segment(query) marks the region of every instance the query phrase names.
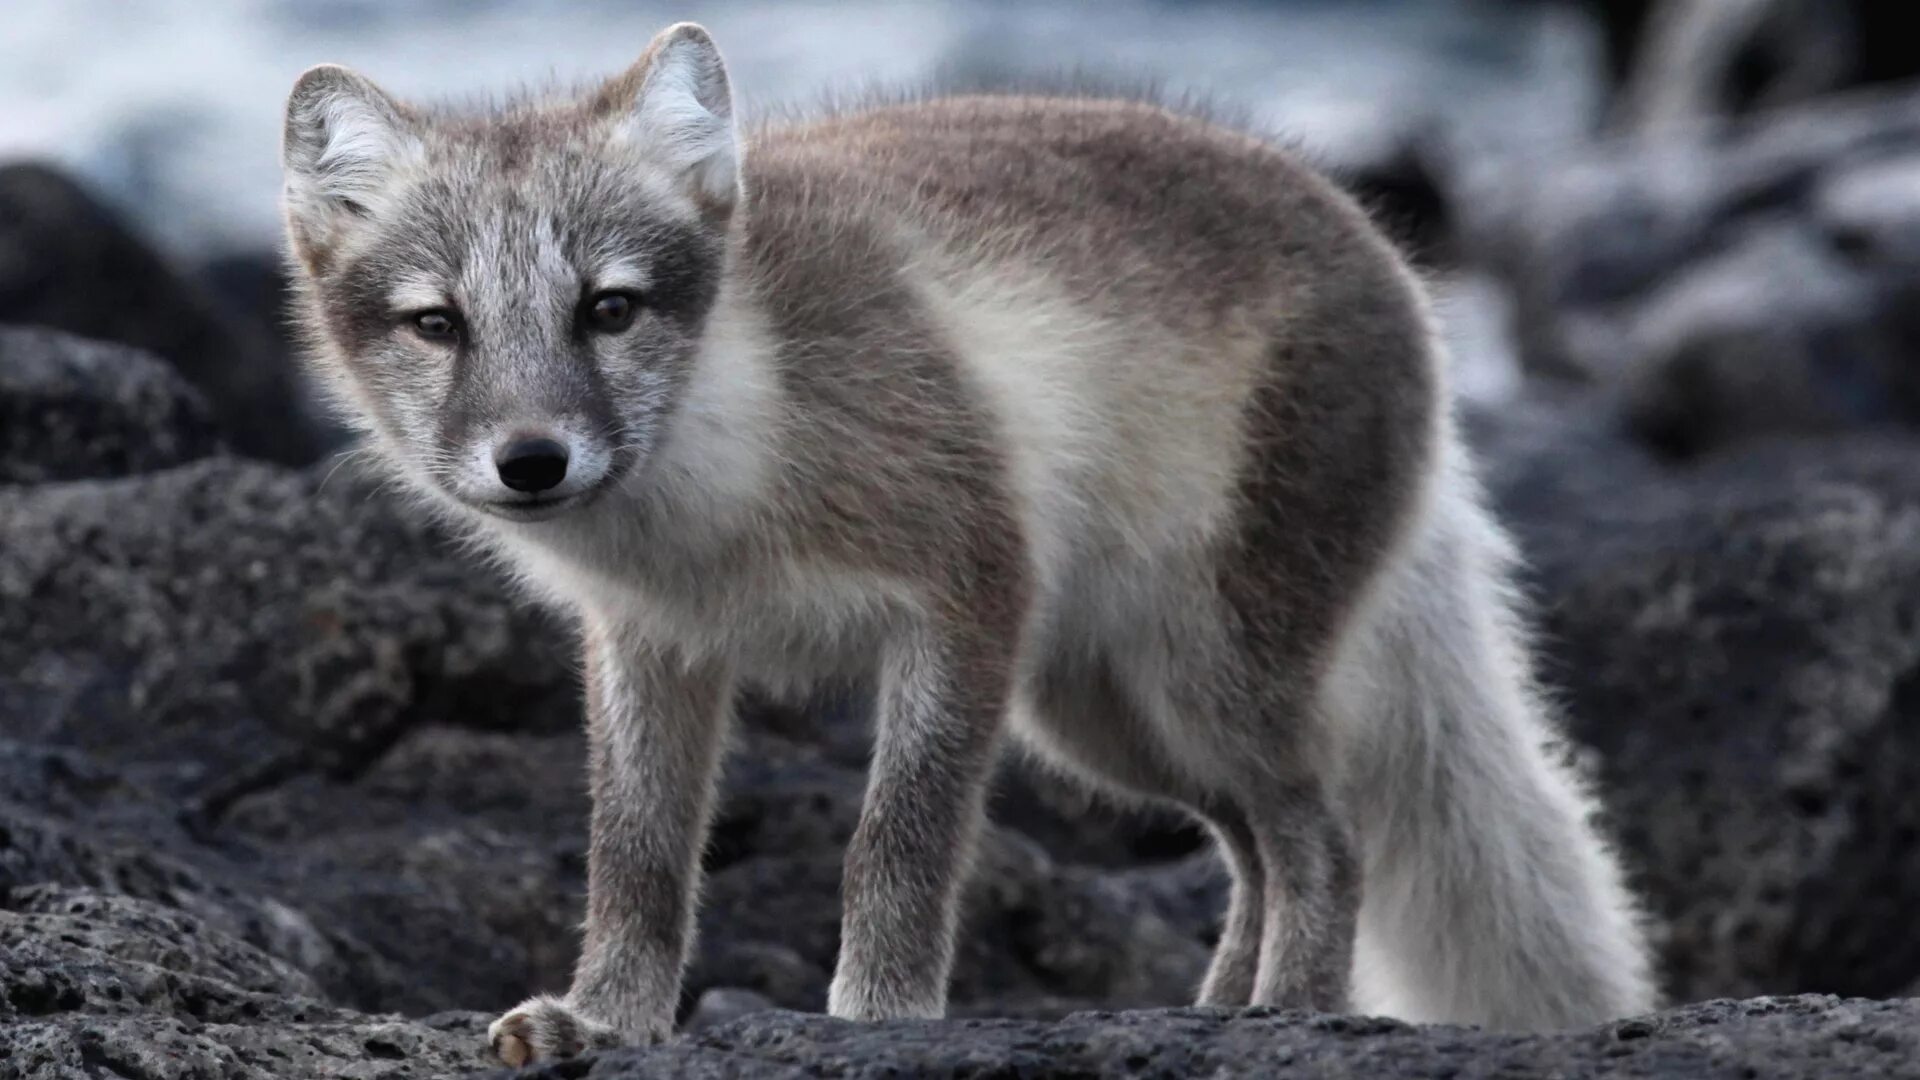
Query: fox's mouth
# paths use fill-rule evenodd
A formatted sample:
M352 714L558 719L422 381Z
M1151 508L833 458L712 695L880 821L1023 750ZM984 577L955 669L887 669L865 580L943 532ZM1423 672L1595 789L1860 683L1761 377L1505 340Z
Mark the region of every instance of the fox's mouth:
M560 515L570 508L582 503L599 489L595 488L557 496L505 501L472 502L467 504L482 512L511 521L522 522L534 522L547 520Z
M615 464L590 486L565 493L532 495L510 499L492 500L462 499L465 505L482 513L505 520L522 523L534 523L550 520L590 503L621 483L629 471L631 462L616 459Z

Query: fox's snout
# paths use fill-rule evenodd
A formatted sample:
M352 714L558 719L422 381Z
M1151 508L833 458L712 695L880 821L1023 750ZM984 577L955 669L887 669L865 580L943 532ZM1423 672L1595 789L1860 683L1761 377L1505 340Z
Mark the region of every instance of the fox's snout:
M614 445L576 421L523 421L494 424L462 436L446 453L457 465L438 472L440 489L464 506L511 520L545 520L600 493L618 480L622 470Z

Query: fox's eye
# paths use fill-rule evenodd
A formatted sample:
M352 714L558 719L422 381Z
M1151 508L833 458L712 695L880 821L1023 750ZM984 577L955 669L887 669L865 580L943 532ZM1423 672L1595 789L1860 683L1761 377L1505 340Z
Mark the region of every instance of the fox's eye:
M596 294L589 301L587 309L587 324L592 330L603 333L616 333L626 330L632 323L639 305L635 296L625 292L610 291Z
M458 338L459 324L457 315L453 311L442 309L435 309L417 313L413 318L413 324L420 335L429 340L441 342L450 342Z

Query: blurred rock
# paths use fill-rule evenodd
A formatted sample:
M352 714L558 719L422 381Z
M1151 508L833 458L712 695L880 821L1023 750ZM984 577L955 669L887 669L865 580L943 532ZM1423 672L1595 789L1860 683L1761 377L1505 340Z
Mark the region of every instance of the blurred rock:
M1541 611L1547 677L1566 703L1572 733L1596 758L1612 821L1660 923L1667 988L1676 1000L1806 990L1873 996L1897 994L1920 974L1920 940L1896 928L1919 902L1920 784L1920 439L1891 438L1760 443L1671 473L1611 468L1625 455L1568 453L1556 460L1587 479L1555 493L1523 466L1494 469L1495 486L1523 541Z
M1920 58L1905 31L1911 11L1901 0L1588 0L1584 5L1603 29L1609 72L1621 88L1616 117L1621 124L1697 120L1774 107L1842 89L1908 79L1920 73Z
M1893 293L1907 290L1904 280L1883 281L1837 254L1827 239L1800 225L1757 226L1726 249L1690 264L1639 310L1625 344L1629 358L1618 373L1627 420L1650 445L1672 456L1690 456L1740 440L1781 433L1817 434L1920 421L1920 369L1912 361L1920 349L1920 322L1886 305Z
M1640 45L1620 94L1617 120L1624 129L1646 133L1799 100L1841 86L1851 74L1859 28L1850 5L1829 0L1661 0L1652 5Z
M326 447L323 427L312 418L300 380L268 329L220 308L206 290L171 267L105 207L59 172L37 164L0 165L0 322L33 324L146 349L173 364L207 399L235 450L253 456L294 464L314 461Z
M0 485L117 477L163 469L217 452L220 444L204 400L167 365L138 350L89 341L48 330L0 326Z
M1650 444L1673 455L1698 454L1745 438L1920 421L1920 368L1909 361L1920 347L1920 200L1910 195L1920 159L1920 91L1907 89L1772 114L1742 125L1639 141L1617 140L1534 158L1462 163L1453 193L1466 261L1492 269L1512 290L1522 361L1536 374L1592 382L1606 389Z
M715 988L702 994L684 1025L686 1033L697 1033L727 1024L746 1016L777 1007L769 999L751 991L728 988Z
M1466 1080L1535 1076L1564 1078L1633 1077L1651 1080L1805 1080L1920 1076L1920 1003L1849 1001L1824 996L1712 1003L1580 1032L1520 1036L1449 1027L1417 1028L1389 1021L1260 1010L1183 1010L1079 1014L1060 1022L960 1021L859 1024L791 1013L763 1012L650 1050L613 1050L590 1062L549 1066L520 1075L558 1079L639 1080L646 1078L796 1077L1003 1076L1035 1080L1113 1076L1322 1078L1445 1077Z
M220 306L264 330L269 336L275 356L285 363L293 364L299 348L290 316L290 285L283 259L272 249L227 252L205 259L192 267L193 277L202 282ZM330 418L324 415L316 418L322 426L330 424Z

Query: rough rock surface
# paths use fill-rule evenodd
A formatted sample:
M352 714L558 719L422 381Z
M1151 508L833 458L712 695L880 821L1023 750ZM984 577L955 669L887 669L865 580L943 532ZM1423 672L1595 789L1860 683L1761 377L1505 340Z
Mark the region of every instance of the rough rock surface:
M522 1074L558 1080L649 1080L653 1078L787 1077L878 1078L902 1076L1060 1078L1119 1076L1173 1080L1192 1077L1322 1078L1447 1077L1464 1080L1541 1076L1641 1078L1667 1080L1768 1080L1787 1077L1896 1078L1920 1076L1920 1001L1875 1002L1810 996L1707 1004L1576 1033L1519 1037L1450 1026L1418 1028L1379 1019L1316 1016L1256 1009L1238 1012L1194 1009L1079 1014L1055 1023L1008 1021L901 1022L870 1026L780 1012L759 1013L655 1049L611 1051L588 1063L572 1063Z
M154 471L215 453L220 443L203 399L167 365L139 351L73 338L55 331L0 327L0 484L19 484L118 476Z
M1573 733L1597 758L1616 828L1664 925L1669 988L1678 999L1813 990L1872 997L1898 993L1920 972L1920 940L1887 932L1920 897L1920 805L1913 797L1920 766L1920 440L1856 435L1853 439L1758 444L1669 476L1597 482L1574 499L1558 498L1554 516L1518 519L1535 571L1551 682L1562 688Z

